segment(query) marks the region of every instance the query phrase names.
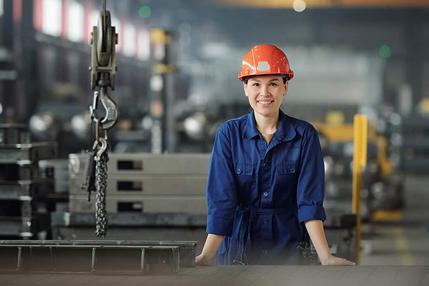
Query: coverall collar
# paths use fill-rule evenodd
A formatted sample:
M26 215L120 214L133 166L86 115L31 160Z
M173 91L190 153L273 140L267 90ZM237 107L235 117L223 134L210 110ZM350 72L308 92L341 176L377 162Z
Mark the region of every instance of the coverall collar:
M279 113L279 121L277 129L274 136L276 138L280 141L288 141L292 140L295 136L296 132L295 128L290 120L289 120L287 115L280 110ZM256 138L254 137L261 136L256 126L256 123L254 115L254 111L251 111L247 117L247 125L245 131L244 138L251 139Z

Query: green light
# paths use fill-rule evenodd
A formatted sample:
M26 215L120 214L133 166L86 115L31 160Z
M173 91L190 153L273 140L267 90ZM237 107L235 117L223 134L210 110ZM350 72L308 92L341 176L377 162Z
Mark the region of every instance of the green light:
M390 46L386 45L382 45L379 49L379 53L380 57L384 58L385 59L386 59L391 57L392 53Z
M147 18L151 16L151 8L149 6L145 5L140 7L138 12L140 17L145 18Z

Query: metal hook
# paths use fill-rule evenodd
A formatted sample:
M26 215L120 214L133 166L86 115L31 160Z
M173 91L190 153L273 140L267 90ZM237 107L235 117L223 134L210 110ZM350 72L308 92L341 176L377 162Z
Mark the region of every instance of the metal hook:
M113 127L116 123L118 118L118 111L116 103L108 96L104 89L102 89L101 92L100 100L105 110L106 116L101 120L100 124L102 129L109 129Z
M107 150L107 140L102 137L100 137L98 142L100 145L99 149L97 151L95 158L97 160L99 160L104 152Z
M100 128L106 130L112 128L116 124L118 117L118 112L116 104L105 92L104 88L102 88L100 93L98 90L94 92L93 104L90 107L90 111L91 117L94 122L99 122ZM98 106L98 102L100 100L105 112L105 116L103 118L99 118L96 113Z
M97 109L98 105L98 101L99 93L98 91L95 91L93 97L93 101L92 105L89 106L91 118L94 122L98 122L99 120L96 115L95 113Z

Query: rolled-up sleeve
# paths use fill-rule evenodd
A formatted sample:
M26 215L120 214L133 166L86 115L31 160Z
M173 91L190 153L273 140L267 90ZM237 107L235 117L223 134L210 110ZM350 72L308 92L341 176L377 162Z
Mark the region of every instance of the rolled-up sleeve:
M232 233L234 214L237 202L236 187L233 169L231 143L228 136L227 128L223 124L217 131L211 156L206 189L206 193L208 209L207 226L206 230L208 234L229 235Z
M311 220L325 220L326 218L325 211L323 206L324 192L324 170L323 157L317 132L312 126L306 129L304 135L301 156L301 162L297 188L298 219L300 223Z

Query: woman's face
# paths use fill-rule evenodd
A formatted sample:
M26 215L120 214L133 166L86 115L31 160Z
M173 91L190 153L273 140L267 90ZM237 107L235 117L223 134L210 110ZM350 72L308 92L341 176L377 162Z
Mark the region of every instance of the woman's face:
M288 83L283 83L283 78L280 76L275 76L267 75L265 76L258 76L249 78L247 83L244 83L244 91L254 112L266 117L277 116L282 102L283 96L287 95Z

